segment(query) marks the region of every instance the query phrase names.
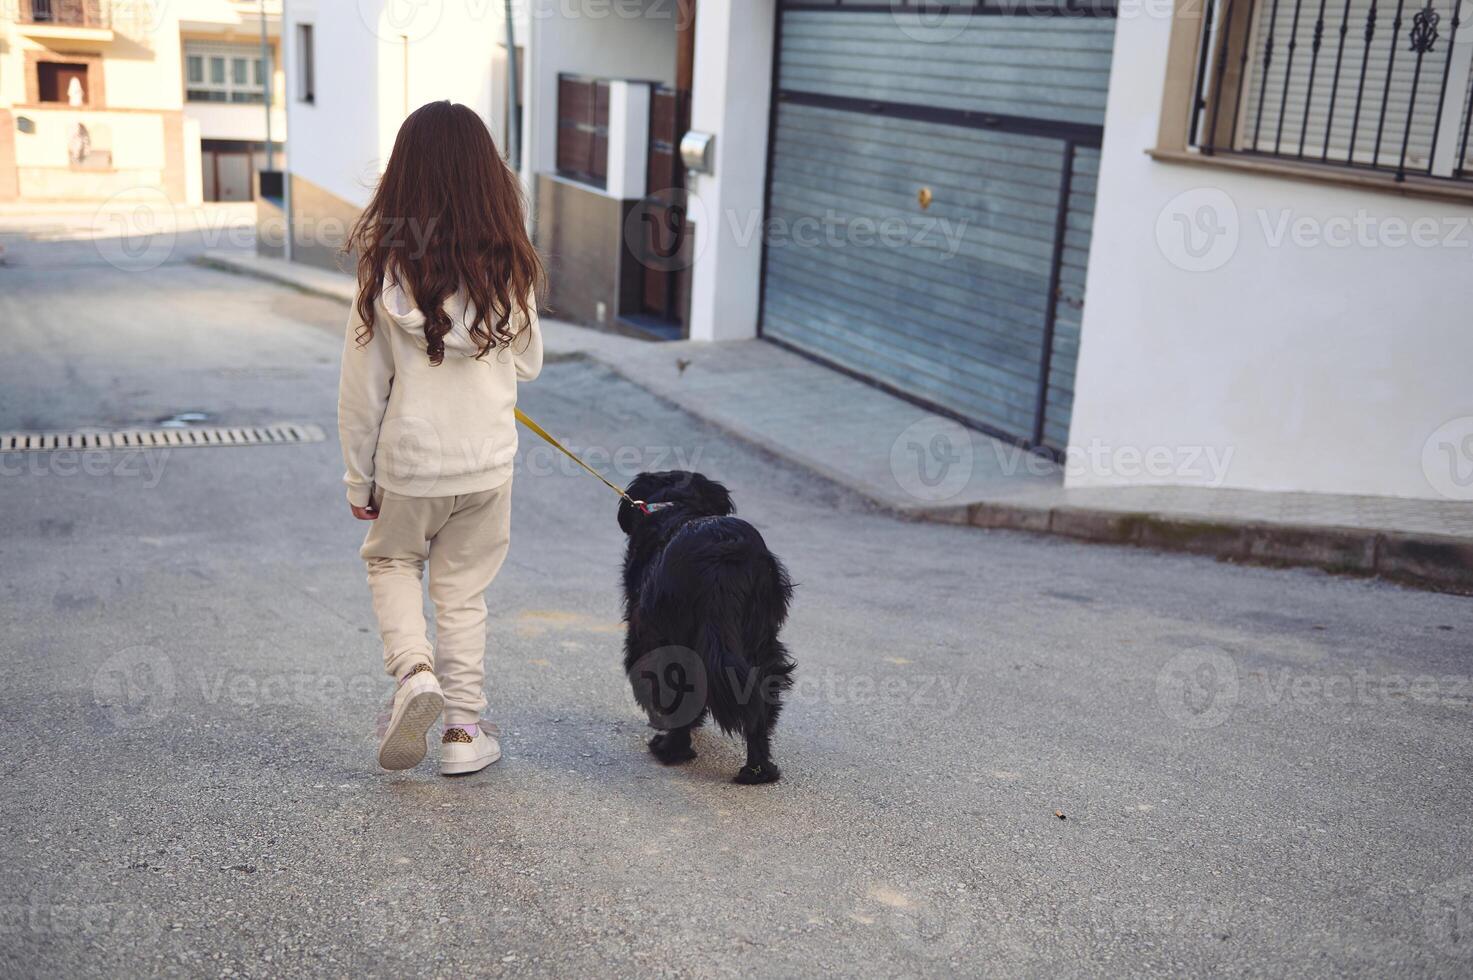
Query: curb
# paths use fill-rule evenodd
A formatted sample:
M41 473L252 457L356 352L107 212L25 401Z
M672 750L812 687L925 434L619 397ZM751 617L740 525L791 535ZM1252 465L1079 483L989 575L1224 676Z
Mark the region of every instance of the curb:
M736 424L703 415L699 404L646 384L590 351L582 353L639 387L669 401L720 430L850 490L883 511L907 519L992 530L1012 530L1066 537L1078 541L1129 546L1212 557L1222 561L1277 567L1308 567L1334 574L1382 578L1426 590L1473 596L1473 539L1326 525L1297 525L1226 521L1162 513L1117 511L1070 506L1043 507L987 502L947 507L904 508L878 498L825 465ZM207 254L193 258L195 265L273 282L309 295L352 303L351 286L336 291L261 267Z
M196 266L226 273L254 278L290 288L304 294L352 304L354 298L351 283L340 290L314 285L288 275L279 274L269 269L232 261L227 258L206 253L192 257L189 261Z
M978 502L964 507L923 509L901 512L912 519L989 529L1005 529L1057 535L1078 540L1208 556L1224 561L1278 567L1311 567L1335 574L1379 577L1415 588L1473 596L1473 540L1433 534L1419 534L1327 525L1298 525L1224 521L1161 513L1113 511L1067 506L1048 508Z

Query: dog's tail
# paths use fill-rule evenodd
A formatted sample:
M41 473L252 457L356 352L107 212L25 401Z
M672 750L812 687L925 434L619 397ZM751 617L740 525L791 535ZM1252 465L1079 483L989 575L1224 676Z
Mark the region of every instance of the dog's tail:
M774 641L774 649L753 659L746 656L740 635L730 635L714 625L701 627L697 646L706 674L706 702L713 720L727 734L751 732L762 728L775 719L780 709L780 694L792 684L790 675L794 667L781 643Z
M714 625L701 626L697 647L706 672L707 705L716 724L727 734L747 730L749 721L760 714L764 692L760 689L763 681L762 672L754 667L742 654L740 637L723 635L727 632Z

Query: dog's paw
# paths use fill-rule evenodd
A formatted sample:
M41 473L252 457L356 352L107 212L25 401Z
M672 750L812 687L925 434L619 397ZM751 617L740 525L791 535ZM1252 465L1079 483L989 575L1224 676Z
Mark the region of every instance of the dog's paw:
M648 745L650 751L663 765L676 765L695 759L697 754L687 740L676 740L668 733L659 733L651 738Z
M781 772L775 763L769 762L761 765L748 765L743 767L733 779L734 783L745 785L755 785L776 782L781 778Z

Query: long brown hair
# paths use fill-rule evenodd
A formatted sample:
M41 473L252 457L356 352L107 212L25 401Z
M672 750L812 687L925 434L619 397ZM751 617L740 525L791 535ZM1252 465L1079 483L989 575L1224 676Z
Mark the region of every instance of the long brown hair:
M375 308L386 272L406 289L425 316L424 332L430 363L440 365L445 355L444 339L453 326L442 304L463 288L474 318L467 325L481 357L512 344L533 316L543 278L543 265L527 234L520 183L505 163L482 119L467 106L442 101L426 104L409 115L401 125L387 166L372 199L351 230L344 250L357 252L359 290L356 306L362 324L356 338L361 346L373 339Z

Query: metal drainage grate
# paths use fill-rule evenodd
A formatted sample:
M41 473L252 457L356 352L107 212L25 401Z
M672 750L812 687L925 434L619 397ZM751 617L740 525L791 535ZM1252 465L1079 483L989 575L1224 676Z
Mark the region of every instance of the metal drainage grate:
M325 437L322 429L312 424L282 424L265 426L134 429L116 432L14 433L0 434L0 452L158 448L257 445L322 442Z

